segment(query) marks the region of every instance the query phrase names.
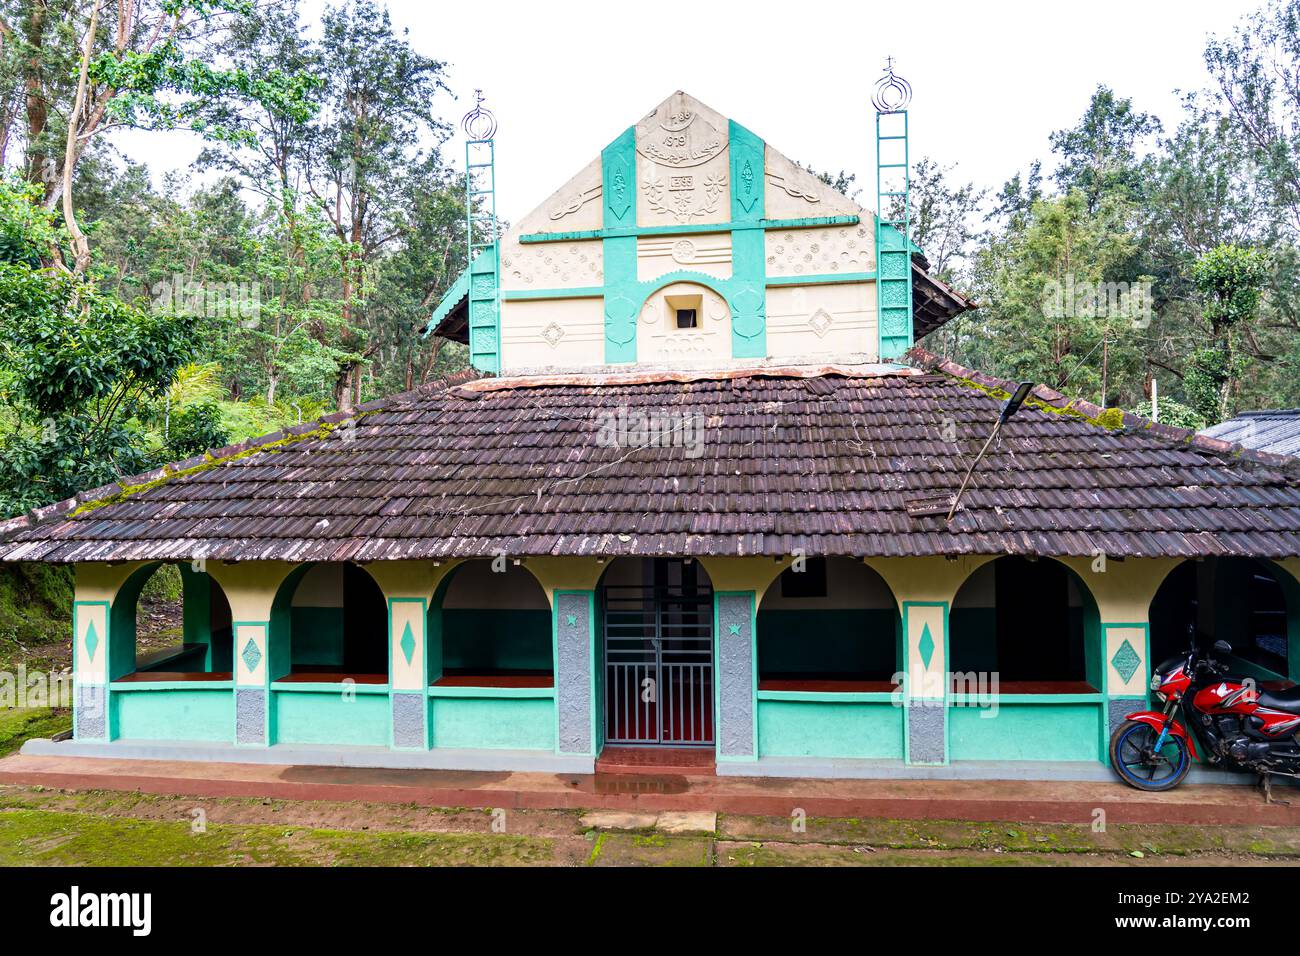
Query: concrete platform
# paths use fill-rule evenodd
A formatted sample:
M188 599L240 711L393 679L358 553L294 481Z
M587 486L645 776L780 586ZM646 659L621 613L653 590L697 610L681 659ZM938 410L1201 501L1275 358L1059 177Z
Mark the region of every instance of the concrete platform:
M22 753L0 760L0 784L79 790L110 790L212 797L247 797L318 801L359 801L436 806L609 810L643 813L704 811L787 817L798 809L810 816L872 818L1092 823L1097 809L1105 810L1107 823L1222 824L1300 826L1300 796L1294 806L1265 803L1258 789L1219 783L1187 784L1169 793L1145 794L1111 780L829 779L784 779L768 776L691 777L669 774L598 774L314 765L79 756L62 744L31 744ZM1297 795L1294 787L1276 787L1279 798Z
M21 749L22 754L137 760L184 761L252 764L301 765L390 769L505 771L590 774L594 772L595 758L563 756L541 751L498 749L441 749L425 751L398 751L383 747L328 745L274 745L267 747L245 747L201 741L151 741L122 739L104 743L39 739L28 740Z

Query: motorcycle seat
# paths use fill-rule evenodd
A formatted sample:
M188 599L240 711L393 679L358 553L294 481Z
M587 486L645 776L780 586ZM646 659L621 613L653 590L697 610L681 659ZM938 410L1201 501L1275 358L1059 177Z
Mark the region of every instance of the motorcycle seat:
M1261 688L1258 693L1258 705L1265 707L1291 712L1300 713L1300 684L1286 689L1269 689Z

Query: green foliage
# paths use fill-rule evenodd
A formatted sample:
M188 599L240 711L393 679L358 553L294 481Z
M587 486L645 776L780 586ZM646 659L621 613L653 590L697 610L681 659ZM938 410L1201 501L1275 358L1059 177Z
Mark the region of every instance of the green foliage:
M73 575L70 566L18 563L0 565L0 665L11 664L21 655L19 647L32 647L66 642L71 631L71 610L73 595Z
M166 438L170 457L180 459L187 458L201 453L206 450L225 446L229 441L230 433L219 405L214 402L201 402L183 409L172 416Z
M1203 313L1216 332L1253 319L1258 307L1263 286L1268 276L1268 260L1262 250L1221 243L1196 261L1192 268L1192 277L1205 303Z

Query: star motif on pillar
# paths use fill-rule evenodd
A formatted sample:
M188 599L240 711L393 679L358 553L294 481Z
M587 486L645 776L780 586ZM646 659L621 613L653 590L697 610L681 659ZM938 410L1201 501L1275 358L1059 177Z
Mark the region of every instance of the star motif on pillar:
M729 625L729 634L735 636L740 636L741 626L742 625L734 623Z
M566 626L573 627L577 625L577 618L575 614L570 614L566 616Z

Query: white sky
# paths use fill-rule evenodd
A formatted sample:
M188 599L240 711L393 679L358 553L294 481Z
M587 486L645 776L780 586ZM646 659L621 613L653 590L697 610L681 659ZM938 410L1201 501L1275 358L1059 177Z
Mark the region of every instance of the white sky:
M1252 0L1100 0L1067 4L1051 0L941 0L749 2L629 3L566 0L432 2L389 0L391 15L421 53L449 62L449 82L459 99L442 96L435 109L451 121L471 107L473 88L481 87L501 126L497 138L498 212L516 222L597 155L602 147L678 88L745 125L791 158L824 170L856 172L864 206L874 206L874 149L869 97L887 54L915 90L911 110L912 156L958 163L958 176L995 189L1035 158L1049 159L1048 134L1077 121L1098 83L1107 84L1173 129L1182 113L1175 90L1199 89L1208 81L1202 58L1206 35L1225 34L1257 4ZM200 147L192 135L124 133L115 141L130 157L148 163L155 175L190 163ZM459 138L448 145L448 159L460 166L464 150ZM323 9L321 0L303 0L304 17Z

